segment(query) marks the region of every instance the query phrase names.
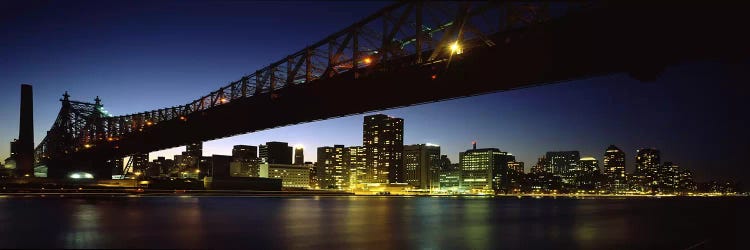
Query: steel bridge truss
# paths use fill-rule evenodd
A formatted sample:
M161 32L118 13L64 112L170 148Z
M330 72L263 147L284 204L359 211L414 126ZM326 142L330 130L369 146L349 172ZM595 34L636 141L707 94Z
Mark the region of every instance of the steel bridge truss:
M176 120L186 121L190 115L253 96L268 95L273 98L276 90L312 83L317 80L350 75L355 79L368 72L386 71L406 66L426 64L449 60L454 56L478 46L493 46L500 41L491 41L489 35L547 21L590 6L584 3L481 2L401 2L388 6L352 25L261 69L246 75L188 104L133 114L111 117L104 111L98 97L95 103L70 101L66 92L58 118L36 151L37 162L93 147L98 144L120 140L162 122Z

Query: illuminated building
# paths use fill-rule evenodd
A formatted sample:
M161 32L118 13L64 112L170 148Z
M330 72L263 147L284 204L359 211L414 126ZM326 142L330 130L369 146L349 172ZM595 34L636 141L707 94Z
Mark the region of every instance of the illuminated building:
M512 162L508 162L508 169L517 173L524 173L524 162L510 161Z
M259 156L262 162L276 164L292 164L292 160L293 150L286 142L277 142L268 142L264 145L259 145Z
M344 157L345 149L344 145L335 145L332 147L329 146L317 148L317 169L318 181L321 189L344 189L348 188L350 180L349 175L349 171L345 164Z
M260 166L260 177L281 179L282 183L282 187L291 188L310 188L310 178L309 180L310 171L309 167L302 164L298 165L286 164L276 164L262 163Z
M680 178L680 170L679 166L670 162L665 162L659 166L657 176L657 180L658 190L662 193L674 193L679 190Z
M606 179L605 184L605 188L612 193L619 193L627 190L626 167L626 158L625 153L614 145L610 145L605 152L603 160L603 174Z
M363 128L363 146L365 150L366 158L366 178L368 183L404 183L404 176L402 164L403 142L403 129L404 123L403 119L391 117L381 114L377 114L364 117Z
M308 176L309 174L309 187L313 189L320 189L320 187L317 174L317 169L315 165L311 162L306 162L302 165L310 170L309 171Z
M300 165L304 164L304 154L303 150L304 150L302 146L298 146L294 148L294 164L296 165Z
M633 177L639 191L647 192L654 191L654 190L658 184L658 172L660 164L660 153L658 149L645 148L637 150L636 159L636 168Z
M461 173L460 164L456 163L457 164L450 164L447 166L443 166L439 174L439 190L444 191L456 192L461 191L460 188Z
M516 160L513 156L496 148L477 149L475 143L473 143L473 148L459 154L461 170L461 188L475 192L480 192L484 193L492 191L497 191L503 189L507 182L507 162Z
M411 186L420 189L430 189L434 172L439 172L440 148L438 145L428 144L417 144L415 145L408 145L404 146L403 161L405 181Z
M541 156L543 157L540 157L535 165L531 167L530 172L534 174L549 173L552 171L548 169L549 165L546 156Z
M552 152L547 152L546 157L548 165L548 170L551 169L552 173L556 175L561 176L564 183L571 183L575 177L574 173L580 158L580 155L578 151L556 151Z
M582 157L579 161L575 169L572 170L574 189L590 191L598 190L601 185L599 177L600 175L598 162L595 158L591 157Z
M345 167L349 170L350 186L366 182L366 154L363 146L353 146L345 148L344 153L344 163Z

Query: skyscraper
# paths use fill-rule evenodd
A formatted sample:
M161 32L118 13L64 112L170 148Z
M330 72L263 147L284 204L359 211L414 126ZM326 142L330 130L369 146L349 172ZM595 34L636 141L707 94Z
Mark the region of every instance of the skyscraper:
M33 165L34 157L34 140L33 109L33 101L32 86L28 84L21 84L21 96L19 128L19 137L17 142L16 140L16 155L15 153L17 168L16 166L17 175L23 177L33 177L34 175Z
M294 164L296 165L300 165L304 164L304 154L303 150L304 150L302 146L296 146L294 149Z
M253 159L257 158L257 148L256 146L246 145L234 145L232 151L232 156L234 160L242 160Z
M366 155L366 173L367 181L373 183L404 183L404 176L402 163L403 143L403 129L404 123L403 119L391 117L381 114L378 114L364 117L363 130L363 145Z
M345 156L344 163L346 168L349 170L350 186L366 182L366 176L365 178L366 170L366 156L364 148L365 147L359 146L346 147L344 152Z
M422 189L430 189L433 182L433 172L439 172L440 164L440 148L438 145L428 144L417 144L415 145L408 145L404 146L403 161L403 165L405 169L405 180L410 186Z
M260 163L257 157L257 147L248 145L234 145L232 152L232 160L230 163L230 176L245 177L259 177L259 165Z
M605 183L606 188L611 192L617 193L625 191L627 189L626 170L626 158L625 153L614 145L610 145L606 150L604 155L603 162L603 174L606 178Z
M474 143L473 148L459 154L461 170L461 188L469 190L473 192L485 192L502 190L507 182L507 163L515 160L515 157L496 148L491 148L477 149Z
M145 171L145 170L148 166L149 154L147 153L141 153L139 154L135 154L133 155L131 160L132 166L133 171Z
M202 142L195 142L197 143L192 143L186 146L186 155L192 156L195 157L200 157L203 155L202 146Z
M274 141L272 142L268 142L264 145L259 145L259 155L262 162L270 163L275 164L292 164L292 160L293 148L289 146L287 142L278 142Z
M318 181L321 189L345 189L349 187L349 171L345 165L344 158L345 158L344 153L345 149L344 145L335 145L332 147L329 146L317 148L317 167Z
M574 176L573 182L575 189L581 190L592 191L599 189L601 183L599 179L600 174L598 162L599 161L592 157L582 157L579 161L576 167L571 174Z
M642 191L654 191L658 183L658 172L660 164L660 154L659 150L651 148L645 148L637 150L636 158L636 168L634 174L633 174L639 189Z
M574 171L577 167L578 162L580 159L580 155L578 151L557 151L553 152L546 152L546 158L548 161L549 167L555 175L561 176L564 183L570 183L574 178Z

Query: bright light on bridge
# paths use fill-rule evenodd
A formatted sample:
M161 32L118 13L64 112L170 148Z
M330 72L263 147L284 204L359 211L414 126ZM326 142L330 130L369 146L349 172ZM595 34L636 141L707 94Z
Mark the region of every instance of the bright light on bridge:
M463 50L459 44L457 40L456 42L452 43L450 46L451 53L456 54L460 54L464 51Z
M364 58L363 62L366 64L368 64L372 63L372 59L369 57L365 57L367 58Z

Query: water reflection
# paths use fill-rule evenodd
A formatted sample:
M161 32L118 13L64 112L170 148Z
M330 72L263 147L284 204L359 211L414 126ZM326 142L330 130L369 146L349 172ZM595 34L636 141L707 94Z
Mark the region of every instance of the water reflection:
M686 248L697 241L709 238L716 242L717 237L736 235L737 225L745 225L748 221L744 211L749 208L747 200L681 200L675 199L625 200L525 199L393 197L312 197L290 198L250 197L156 197L75 199L71 198L3 198L0 208L0 248L231 248L254 249L318 248L327 249L485 249L492 248L515 249L541 249ZM735 227L724 226L729 220Z

